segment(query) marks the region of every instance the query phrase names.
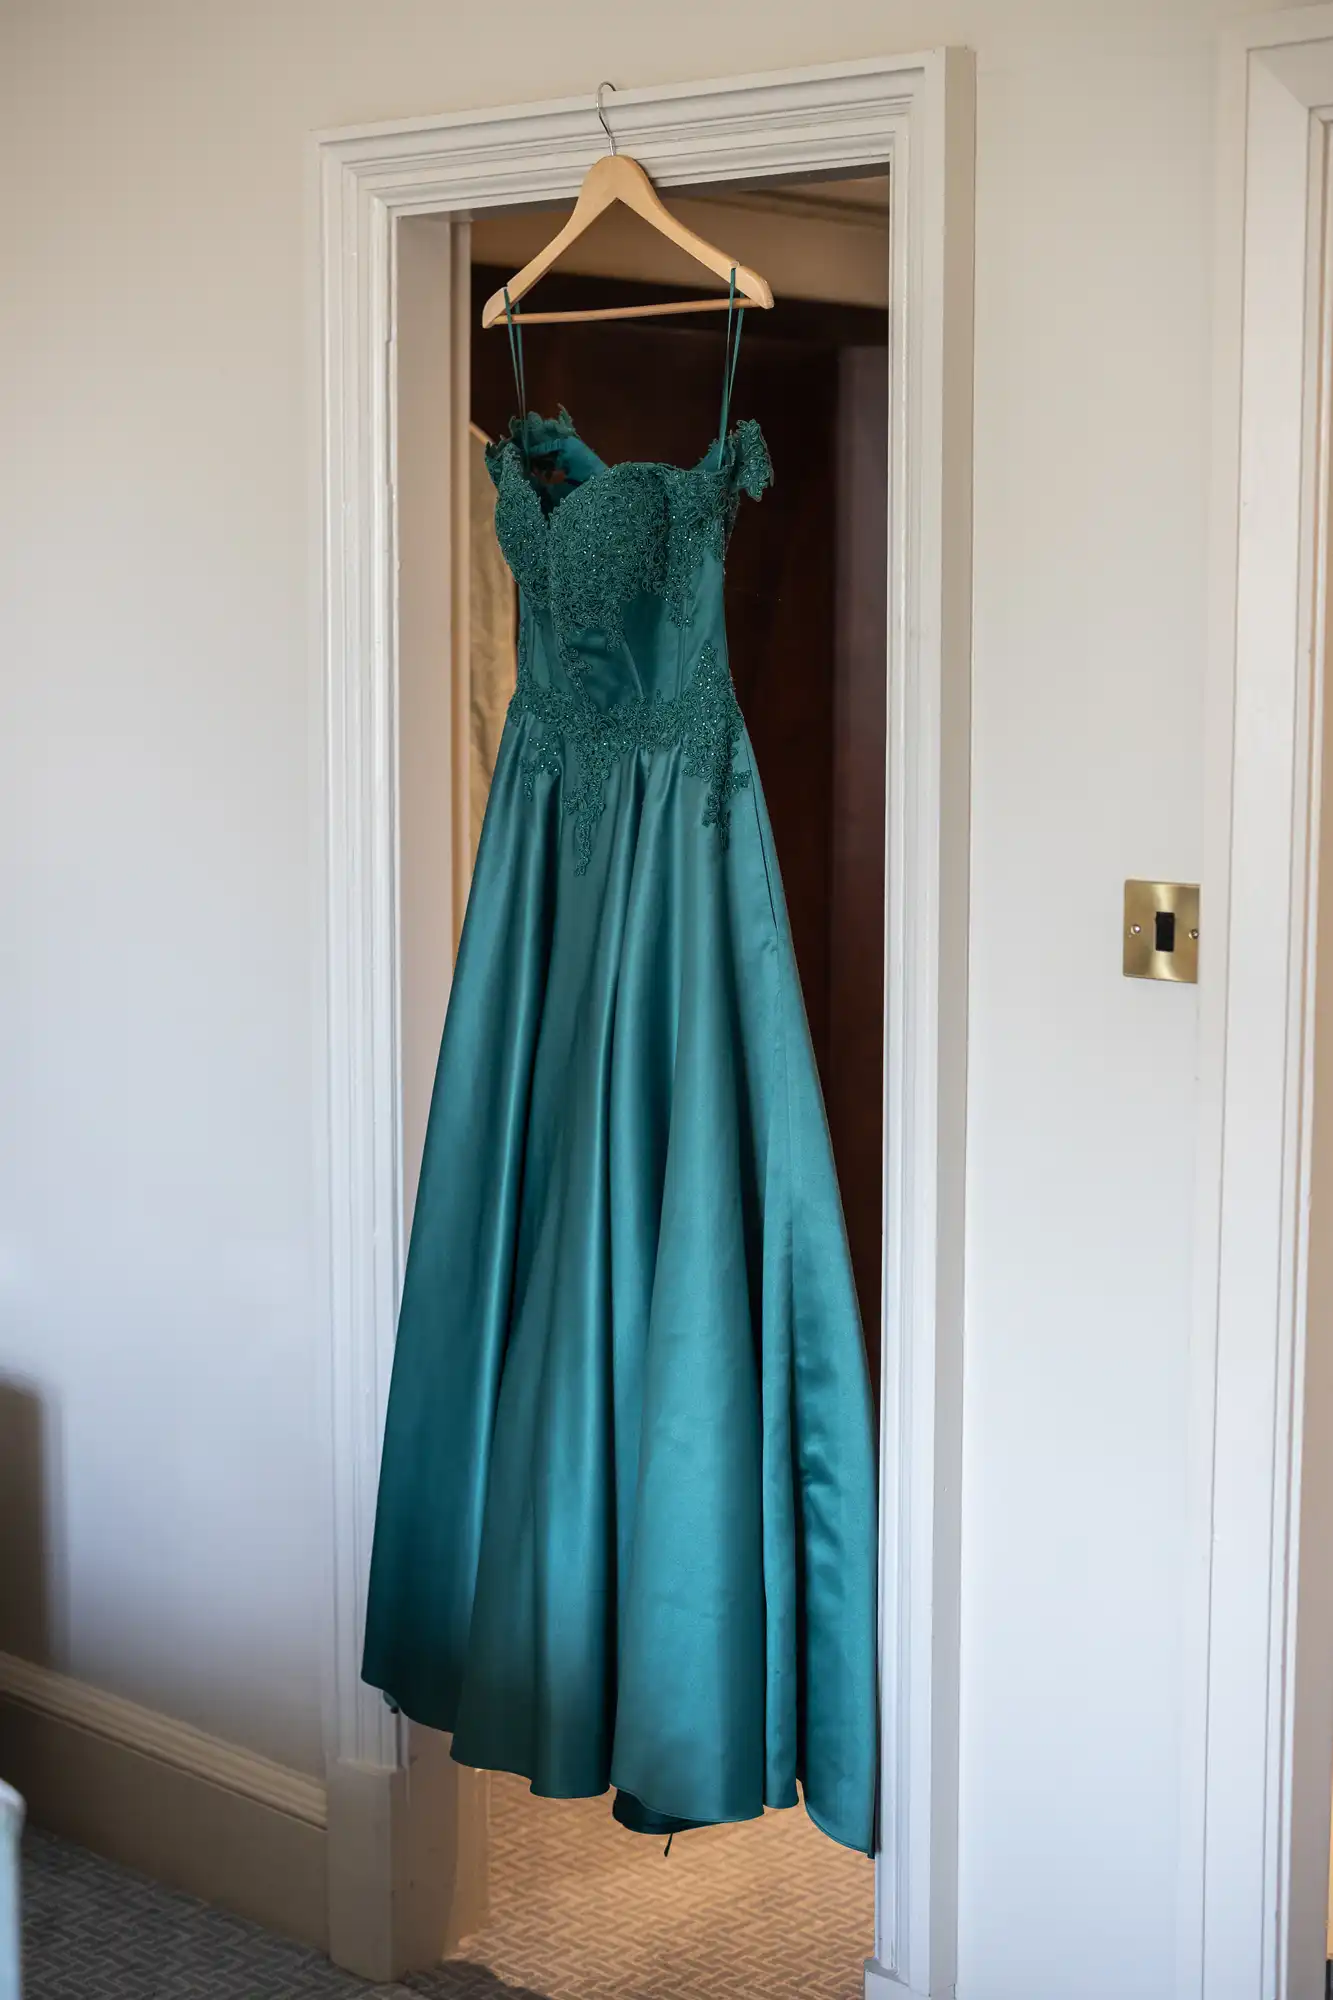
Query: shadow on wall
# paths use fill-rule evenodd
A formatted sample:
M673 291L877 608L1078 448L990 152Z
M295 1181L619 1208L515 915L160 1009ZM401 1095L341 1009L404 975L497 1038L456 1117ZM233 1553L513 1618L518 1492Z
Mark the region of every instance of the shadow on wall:
M0 1379L0 1650L41 1666L58 1667L61 1635L55 1630L52 1588L59 1556L52 1515L52 1495L58 1490L55 1478L57 1445L53 1413L33 1384Z

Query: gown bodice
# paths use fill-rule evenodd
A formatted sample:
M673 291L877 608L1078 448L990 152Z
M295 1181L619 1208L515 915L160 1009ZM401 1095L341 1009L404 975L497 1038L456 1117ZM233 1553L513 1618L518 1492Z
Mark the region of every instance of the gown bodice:
M673 666L688 662L691 642L714 636L721 623L723 557L742 493L757 498L773 479L769 454L757 421L744 420L692 468L636 460L607 466L580 437L563 407L554 420L534 415L512 421L510 437L487 448L487 463L497 490L496 535L543 641L539 678L557 662L604 705L639 696L669 697L682 691L680 681L643 682L668 659L654 654L663 623L681 635Z
M565 802L574 822L576 867L586 870L604 804L607 769L630 751L682 751L687 772L706 781L703 822L728 839L730 797L749 781L733 764L743 725L726 662L723 581L724 550L743 493L757 498L773 478L768 452L757 422L744 420L691 468L635 460L608 466L582 441L563 407L556 419L514 419L509 438L488 448L487 461L497 492L495 530L520 591L518 674L511 719L535 724L522 766L529 798L539 772L560 769L560 744L573 751L580 773Z

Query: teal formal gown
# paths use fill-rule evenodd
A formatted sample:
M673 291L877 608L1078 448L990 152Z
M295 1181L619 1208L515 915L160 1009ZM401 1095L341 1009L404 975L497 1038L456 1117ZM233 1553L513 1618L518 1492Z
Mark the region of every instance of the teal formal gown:
M523 418L490 454L500 541L520 587L519 674L489 797L438 1068L408 1258L383 1457L367 1619L364 1676L412 1718L451 1733L459 1762L523 1774L540 1795L580 1798L617 1788L616 1817L642 1832L748 1819L798 1800L837 1842L872 1849L875 1788L875 1478L868 1376L834 1167L765 803L727 665L722 557L741 493L758 496L772 476L759 426L742 422L694 468L603 462L560 419Z

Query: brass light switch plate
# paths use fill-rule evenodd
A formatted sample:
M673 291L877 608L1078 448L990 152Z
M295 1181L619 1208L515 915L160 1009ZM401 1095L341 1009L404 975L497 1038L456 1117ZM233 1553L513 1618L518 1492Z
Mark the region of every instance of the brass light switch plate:
M1123 972L1128 977L1197 984L1198 972L1200 885L1126 880L1124 894Z

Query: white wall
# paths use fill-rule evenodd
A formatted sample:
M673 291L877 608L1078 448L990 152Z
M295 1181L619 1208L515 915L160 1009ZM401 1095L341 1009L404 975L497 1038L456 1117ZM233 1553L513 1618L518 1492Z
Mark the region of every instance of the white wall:
M315 128L470 105L834 59L955 40L979 51L974 1000L966 1475L962 1994L965 2000L1159 2000L1172 1993L1194 995L1120 979L1118 893L1122 876L1198 873L1214 48L1222 0L787 0L779 8L631 8L601 0L454 10L425 0L7 0L0 57L0 231L5 241L0 638L8 710L0 750L4 824L0 1374L39 1397L48 1433L52 1655L59 1665L304 1767L317 1764L323 1489L312 1392L320 1331L313 1246L313 1067L318 1055L317 669L311 647L306 135Z

